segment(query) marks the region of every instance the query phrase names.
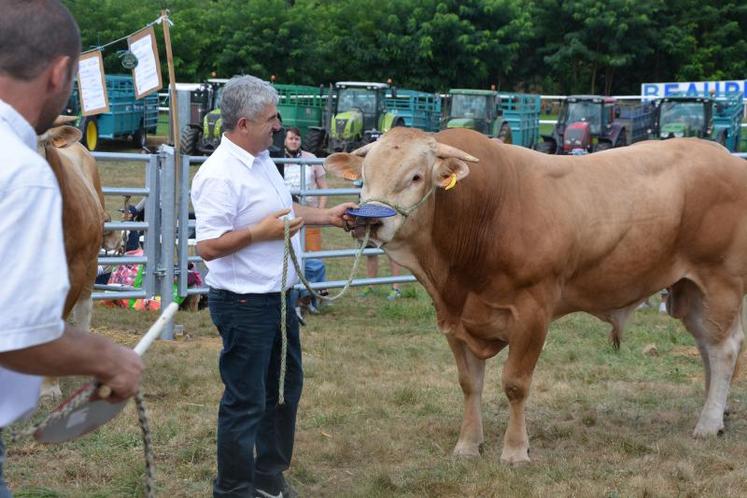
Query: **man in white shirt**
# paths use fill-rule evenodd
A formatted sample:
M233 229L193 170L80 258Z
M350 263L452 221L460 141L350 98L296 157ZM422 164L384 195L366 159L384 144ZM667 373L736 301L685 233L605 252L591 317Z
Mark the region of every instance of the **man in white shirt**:
M57 0L0 0L0 148L0 213L0 259L5 269L0 304L0 429L32 412L37 404L41 382L41 376L89 375L112 388L112 401L127 399L136 392L143 366L137 354L100 336L89 334L62 321L63 306L69 286L62 228L62 201L59 187L51 168L36 151L36 136L47 130L68 100L80 50L80 39L77 25L67 9ZM2 477L3 448L0 438L0 498L11 497ZM34 275L36 283L29 285L29 275Z
M298 281L295 269L289 264L285 289L281 287L284 246L284 216L290 219L291 242L295 251L300 252L298 231L304 223L315 225L326 224L342 227L346 217L344 212L355 204L347 203L326 209L293 204L290 193L268 153L275 132L280 128L277 109L277 93L271 85L251 76L234 77L225 86L220 106L224 132L220 145L200 169L193 180L191 194L196 216L197 251L206 263L211 317L223 340L218 369L225 387L218 414L217 449L218 472L213 487L214 497L290 497L297 496L282 474L290 465L293 448L296 414L303 381L298 320L290 305L284 318L287 324L287 361L283 405L278 405L281 344L281 291L286 293Z

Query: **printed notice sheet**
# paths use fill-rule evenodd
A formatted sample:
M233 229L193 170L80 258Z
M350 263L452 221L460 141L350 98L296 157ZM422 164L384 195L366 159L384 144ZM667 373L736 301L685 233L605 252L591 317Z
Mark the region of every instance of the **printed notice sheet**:
M80 56L77 78L81 111L81 115L85 116L97 114L109 111L103 67L103 63L101 51L86 52Z
M129 49L136 57L138 61L137 65L133 70L133 78L135 85L135 94L138 99L162 88L161 72L160 63L156 41L155 32L152 25L138 32L128 38Z

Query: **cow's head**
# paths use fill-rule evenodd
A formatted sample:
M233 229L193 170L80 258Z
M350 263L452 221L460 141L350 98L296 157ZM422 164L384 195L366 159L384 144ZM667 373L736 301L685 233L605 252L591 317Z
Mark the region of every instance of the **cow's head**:
M416 129L397 127L387 133L380 139L350 153L338 153L330 155L324 162L327 170L349 180L363 179L360 203L377 203L390 206L398 212L395 216L372 221L371 240L378 245L389 243L401 229L418 230L417 224L407 222L411 219L423 219L423 212L432 210L432 194L438 188L449 188L469 174L468 162L478 162L478 159L454 147L440 143L431 135Z
M67 120L61 120L62 116L54 122L53 127L48 130L43 134L38 137L38 149L41 154L45 155L44 149L48 146L52 146L56 148L64 148L78 142L83 134L76 128L66 124Z

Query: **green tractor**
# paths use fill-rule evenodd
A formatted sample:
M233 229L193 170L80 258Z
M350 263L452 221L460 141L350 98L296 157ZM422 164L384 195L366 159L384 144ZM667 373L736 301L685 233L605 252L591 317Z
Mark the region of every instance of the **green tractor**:
M416 127L428 131L437 131L441 107L441 101L438 95L411 90L398 89L385 83L347 81L335 83L333 100L328 100L328 106L331 107L328 130L327 152L331 153L345 151L351 151L361 146L376 140L385 132L396 126Z
M390 89L389 85L382 83L356 82L338 82L335 86L334 110L328 128L328 152L349 152L365 144L376 140L383 133L386 95ZM396 123L404 126L404 121Z
M188 155L211 154L220 142L222 132L220 106L223 88L228 80L224 79L213 78L208 80L197 89L191 92L190 99L190 122L182 130L180 141L181 153Z
M441 122L441 128L465 128L472 129L493 138L497 138L505 143L520 145L526 147L532 147L536 142L539 135L539 125L540 95L513 93L504 93L500 94L494 90L462 89L451 89L448 94L450 102L448 116Z
M741 132L741 121L744 110L742 93L735 93L714 95L702 93L694 95L674 95L663 98L657 101L656 121L657 138L664 139L679 137L697 137L713 140L722 144L732 152L738 152Z

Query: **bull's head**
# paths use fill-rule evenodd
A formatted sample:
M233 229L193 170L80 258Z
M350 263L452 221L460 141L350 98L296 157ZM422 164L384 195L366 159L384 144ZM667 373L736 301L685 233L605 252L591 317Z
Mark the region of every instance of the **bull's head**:
M70 147L78 143L82 136L81 130L69 125L77 119L75 116L58 116L54 122L51 128L37 138L37 144L38 152L49 161L54 161L58 162L61 160L50 157L50 154L54 154L54 149L61 149ZM102 220L102 230L103 234L102 243L102 248L107 251L112 251L121 252L124 246L123 237L124 232L117 230L108 230L103 228L103 223L111 221L111 216L103 210L103 196L100 195ZM98 173L96 173L96 190L100 189L98 177ZM81 146L81 150L86 154L90 154Z
M432 211L432 201L429 197L437 188L450 188L469 174L468 162L478 162L478 159L457 148L437 142L433 136L416 129L397 127L388 132L380 139L350 153L338 153L328 156L325 162L325 168L339 176L349 180L363 179L360 203L379 203L391 207L397 212L396 216L372 220L371 240L379 246L390 242L401 229L405 231L406 221L411 218L417 219L422 211ZM407 224L409 230L418 230L417 224Z

